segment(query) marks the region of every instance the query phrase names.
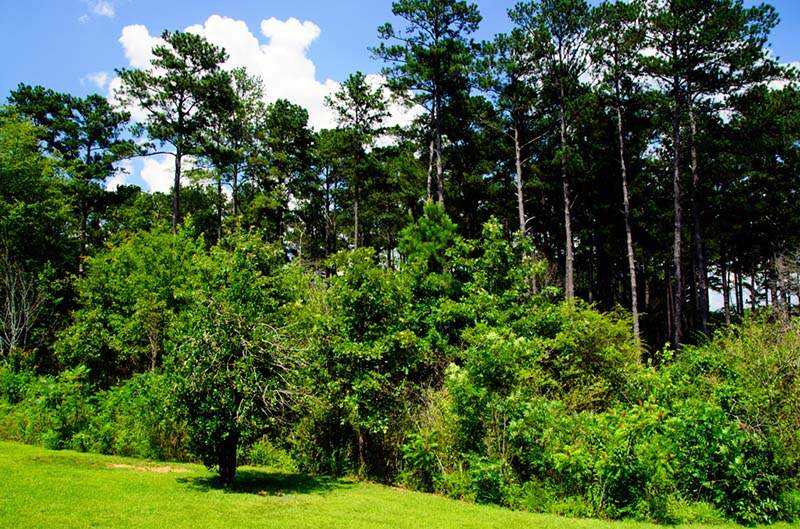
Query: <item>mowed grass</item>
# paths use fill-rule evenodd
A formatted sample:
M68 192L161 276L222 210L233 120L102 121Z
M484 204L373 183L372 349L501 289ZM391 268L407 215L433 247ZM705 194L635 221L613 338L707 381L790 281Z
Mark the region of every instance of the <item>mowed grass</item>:
M7 528L232 528L310 529L333 528L439 528L643 529L656 526L631 522L608 522L596 520L577 520L553 516L510 511L499 507L475 505L380 485L272 472L267 469L244 468L240 470L235 491L226 491L218 487L214 474L197 465L153 462L64 451L53 451L17 444L0 442L0 527Z

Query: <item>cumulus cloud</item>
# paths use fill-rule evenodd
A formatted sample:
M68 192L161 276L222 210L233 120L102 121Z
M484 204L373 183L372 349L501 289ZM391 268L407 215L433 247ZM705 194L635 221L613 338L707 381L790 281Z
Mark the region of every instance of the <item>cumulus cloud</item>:
M128 60L130 66L134 68L148 68L153 57L152 49L158 45L164 44L163 38L150 36L148 29L143 25L138 24L125 26L118 41L122 45L126 59Z
M107 72L103 71L99 71L101 72L90 73L80 80L82 85L90 83L96 86L99 90L103 90L109 82L110 78Z
M129 183L129 178L133 171L133 160L123 160L115 164L115 171L113 175L105 181L105 187L107 191L116 191L117 188L121 186Z
M308 109L310 125L315 128L331 127L335 124L332 113L324 106L324 97L338 89L339 84L332 79L317 80L315 64L307 57L307 52L313 41L319 37L321 29L311 21L300 22L296 17L282 21L272 17L260 23L261 34L268 40L264 44L254 35L243 21L213 14L204 24L191 26L186 30L202 35L212 42L225 48L229 55L226 68L245 67L251 74L258 75L264 80L267 100L272 101L283 98Z
M204 23L189 26L186 30L203 36L213 43L224 47L229 57L223 67L230 69L243 66L250 74L262 77L265 87L265 97L268 103L282 98L304 107L309 113L309 124L313 129L330 128L336 126L335 115L324 104L325 97L337 91L341 85L333 79L318 80L315 65L308 56L308 50L321 33L321 28L309 20L301 21L293 17L286 20L270 18L260 22L260 35L254 34L244 21L213 14ZM130 68L150 68L153 46L165 43L157 36L151 35L147 27L140 25L124 26L119 40ZM146 159L140 174L152 191L169 191L174 170L169 159L155 158ZM392 114L386 125L404 125L409 123L423 110L406 108L402 103L392 103L390 109ZM117 92L121 83L118 77L108 82L110 101L118 102ZM379 75L368 75L368 81L373 86L383 86L387 97L389 93L385 85L385 79ZM146 116L140 109L130 108L133 120L142 121Z
M171 155L156 155L144 159L141 170L139 174L143 181L147 184L149 191L166 193L170 192L174 181L175 171L175 158ZM185 174L194 167L193 159L185 155L182 160L182 174ZM187 185L190 181L184 176L181 181L182 185Z

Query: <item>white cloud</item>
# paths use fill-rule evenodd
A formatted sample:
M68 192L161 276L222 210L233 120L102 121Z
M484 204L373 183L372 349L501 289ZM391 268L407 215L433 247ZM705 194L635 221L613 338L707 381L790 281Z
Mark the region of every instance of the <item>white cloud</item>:
M152 49L158 45L164 44L163 38L151 36L145 25L128 25L123 28L118 42L122 45L126 59L128 60L130 66L134 68L148 68L153 57Z
M105 183L105 189L114 192L119 186L128 184L128 180L133 170L133 160L123 160L115 164L115 172Z
M307 109L309 113L309 123L315 129L335 127L335 116L324 104L325 97L339 90L340 84L333 79L317 80L316 67L307 55L309 48L321 33L320 27L310 21L300 21L293 17L283 21L273 17L262 21L260 25L261 34L268 42L262 42L250 30L245 22L218 15L212 15L204 23L190 26L185 30L201 35L225 49L229 56L225 68L245 67L251 74L261 77L265 82L266 101L272 102L280 98L286 99ZM160 38L151 35L144 25L130 25L123 28L119 41L132 68L148 68L153 57L151 48L165 42ZM422 109L410 110L400 103L393 103L390 108L392 115L387 124L409 124ZM386 84L383 76L369 74L368 79L374 86ZM119 87L119 81L115 79L108 84L111 92ZM144 116L132 108L134 119Z
M88 22L90 18L88 14L82 14L78 19L79 22L83 24L84 23Z
M273 18L263 20L260 25L261 33L268 41L263 43L254 35L243 21L213 14L204 24L191 26L187 30L204 36L212 42L225 48L229 55L226 68L244 67L252 74L260 76L265 81L266 99L271 102L283 98L308 109L310 125L315 128L333 127L335 123L332 114L324 105L324 98L338 89L340 85L332 79L317 80L315 64L307 56L308 49L321 33L320 27L310 21L301 22L294 17L283 21Z
M792 81L785 79L777 79L772 81L768 83L769 88L773 90L781 90L792 84ZM800 72L800 61L795 61L788 63L783 63L782 66L791 69L796 73Z
M115 14L115 9L113 3L106 0L90 0L86 3L88 3L90 11L95 15L109 18L114 18Z
M170 192L174 181L175 171L175 158L171 155L158 155L145 158L140 172L140 176L147 185L150 192L159 192L166 193ZM184 174L194 166L191 157L185 156L182 160L182 172ZM184 176L181 181L182 185L189 183Z
M250 74L262 77L265 87L265 98L269 103L282 98L304 107L309 113L309 125L315 129L335 127L336 123L334 113L324 105L325 97L337 91L341 84L331 79L317 80L315 65L307 55L309 48L322 31L314 22L290 18L284 21L274 18L264 19L260 25L261 34L267 41L252 33L245 22L218 15L212 15L202 24L189 26L186 30L203 36L213 43L225 48L229 58L225 64L226 68L245 67ZM151 66L153 46L164 44L163 39L152 35L144 25L129 25L124 27L119 40L130 67L143 69ZM144 159L139 175L151 191L170 192L174 174L174 159L170 156L155 156ZM422 112L421 108L409 109L401 102L392 102L390 106L391 115L385 125L406 125ZM106 79L110 102L119 103L117 92L121 84L120 78ZM383 76L368 74L367 79L372 86L384 86L384 93L389 96ZM134 121L144 121L146 114L139 108L128 108Z
M101 72L90 73L81 79L81 84L90 83L95 85L98 89L103 90L109 82L110 78L107 72L103 71L99 71Z

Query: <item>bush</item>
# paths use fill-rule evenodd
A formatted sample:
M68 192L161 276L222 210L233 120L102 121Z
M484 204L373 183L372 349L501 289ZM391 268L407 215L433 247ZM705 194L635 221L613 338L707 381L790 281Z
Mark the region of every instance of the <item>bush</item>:
M86 428L94 411L92 388L88 383L88 370L80 366L74 369L63 372L56 377L29 378L22 399L13 404L6 399L7 412L0 426L0 436L6 439L41 445L53 449L71 448L78 449L85 449L80 436L72 438ZM8 380L20 380L7 373L2 376L6 381L6 389L14 384L8 384Z
M97 452L150 459L183 460L188 459L186 424L178 419L172 381L169 376L156 372L139 374L121 384L99 394L97 398L96 413L84 435L89 449Z
M296 472L298 469L298 465L287 451L274 445L268 437L264 436L247 448L242 450L241 460L243 464L266 467L287 472Z
M409 435L407 440L401 448L403 456L403 470L400 476L400 481L413 489L432 493L437 482L441 479L442 465L437 456L436 452L439 447L436 431L431 433L413 433Z

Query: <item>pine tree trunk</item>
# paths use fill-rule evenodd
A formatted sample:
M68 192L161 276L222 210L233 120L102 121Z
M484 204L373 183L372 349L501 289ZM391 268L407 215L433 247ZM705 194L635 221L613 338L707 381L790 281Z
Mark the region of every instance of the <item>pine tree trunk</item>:
M434 161L435 142L432 138L429 144L429 160L427 174L427 185L426 200L429 201L432 199L432 177Z
M238 175L239 169L238 164L234 164L232 174L232 202L233 214L237 221L238 226L239 205L238 200Z
M692 185L691 194L692 226L694 277L696 292L696 309L699 317L701 330L704 334L708 334L709 301L708 296L708 285L702 231L702 222L700 212L700 181L698 155L696 145L696 117L691 103L689 107L691 164Z
M180 203L181 181L182 150L177 146L175 156L175 171L173 189L173 200L172 223L172 233L177 235L177 227L180 220Z
M526 234L526 224L527 219L525 213L524 206L523 185L524 187L523 175L522 155L519 134L519 127L515 123L514 128L515 165L516 173L517 205L518 207L518 215L520 230L523 236Z
M617 126L622 184L624 217L626 234L626 245L628 261L631 296L631 308L633 320L633 330L635 339L639 342L640 336L638 306L637 278L636 276L635 259L630 218L630 208L628 186L627 165L625 161L624 139L622 117L622 113L618 104L616 108L617 118Z
M443 174L442 153L442 136L441 107L441 101L438 92L434 95L434 99L435 143L436 164L437 186L437 192L438 202L444 206Z
M730 325L731 321L730 298L729 272L725 256L721 257L720 267L722 288L724 312L725 321L726 325Z
M217 241L222 241L222 230L223 208L223 201L222 180L220 176L217 179L217 236Z
M673 199L674 221L673 260L673 274L674 278L672 322L672 336L675 346L681 345L683 338L683 316L682 309L684 288L682 270L682 214L681 158L680 107L680 88L677 76L673 80L673 114L672 119L673 163Z
M357 195L354 199L353 209L354 219L354 231L353 246L356 250L359 246L359 203Z
M561 160L561 176L563 189L565 234L565 296L568 301L574 299L574 262L571 221L570 186L568 177L566 151L566 120L564 104L564 95L563 84L560 84L560 93L561 99L559 105Z

